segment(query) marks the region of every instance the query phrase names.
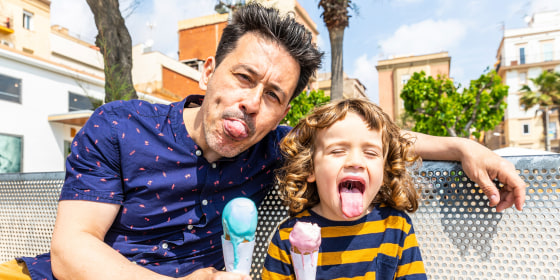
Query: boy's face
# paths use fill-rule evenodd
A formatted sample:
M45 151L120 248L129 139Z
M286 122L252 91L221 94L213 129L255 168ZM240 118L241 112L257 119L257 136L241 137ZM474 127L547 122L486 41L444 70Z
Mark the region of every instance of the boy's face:
M308 178L308 182L316 182L320 199L320 203L312 209L327 219L341 221L359 219L368 213L371 204L383 182L383 175L384 163L382 143L382 132L377 130L370 130L362 117L355 113L348 113L345 118L335 123L331 127L319 130L315 142L315 152L313 156L313 172Z

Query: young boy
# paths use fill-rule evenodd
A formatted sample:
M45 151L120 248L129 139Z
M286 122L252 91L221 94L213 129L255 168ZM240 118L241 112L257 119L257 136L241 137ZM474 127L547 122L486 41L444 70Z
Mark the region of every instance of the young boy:
M414 212L418 206L416 189L406 167L411 165L419 158L412 152L413 140L400 135L400 130L379 107L365 100L347 99L318 108L299 123L282 141L281 148L285 156L285 163L276 176L284 199L288 203L292 217L280 225L270 244L262 275L262 279L295 279L291 256L291 246L288 237L296 221L315 223L320 226L322 242L320 247L315 279L426 279L423 263L410 218L404 211Z

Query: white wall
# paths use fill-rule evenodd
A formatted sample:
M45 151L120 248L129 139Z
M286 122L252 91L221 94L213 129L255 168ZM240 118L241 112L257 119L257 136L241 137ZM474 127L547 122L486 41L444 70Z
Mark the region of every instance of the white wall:
M65 158L64 145L64 140L71 141L70 126L58 123L52 123L48 122L48 116L54 114L68 113L68 92L94 96L98 98L104 98L104 85L103 80L86 75L80 74L63 67L6 50L0 48L0 73L11 77L21 79L21 104L0 100L0 133L23 136L23 151L22 172L32 172L63 171Z

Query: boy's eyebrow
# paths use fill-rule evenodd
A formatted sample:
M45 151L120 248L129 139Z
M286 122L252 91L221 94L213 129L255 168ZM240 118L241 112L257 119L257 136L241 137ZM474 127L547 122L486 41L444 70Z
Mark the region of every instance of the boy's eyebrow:
M250 66L251 65L244 64L241 64L233 66L233 70L237 70L242 69L248 72L252 75L255 76L260 77L261 75L255 68ZM280 94L284 97L281 99L285 99L287 95L283 90L283 89L278 86L278 85L274 83L271 83L266 86L273 88L272 89Z

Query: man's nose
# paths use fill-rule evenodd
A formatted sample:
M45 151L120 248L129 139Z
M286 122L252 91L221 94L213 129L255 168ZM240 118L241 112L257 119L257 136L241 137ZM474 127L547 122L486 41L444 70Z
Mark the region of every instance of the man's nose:
M257 113L260 109L260 107L262 99L262 95L264 90L262 86L259 85L254 87L247 91L247 92L240 104L241 108L245 113L250 115L253 114Z

